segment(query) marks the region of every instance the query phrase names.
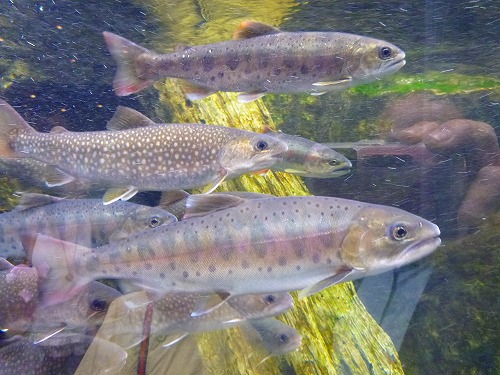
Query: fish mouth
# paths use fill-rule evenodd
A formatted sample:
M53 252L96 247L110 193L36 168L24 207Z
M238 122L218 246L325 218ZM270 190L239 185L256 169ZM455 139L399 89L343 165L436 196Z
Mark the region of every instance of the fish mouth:
M341 176L351 173L351 167L350 167L347 166L342 168L334 170L328 178L340 177Z
M389 73L394 72L400 69L404 66L406 65L405 55L404 57L403 55L400 59L392 61L392 62L385 67L384 72L385 73Z
M420 241L415 243L409 247L402 253L401 258L405 258L405 262L410 262L424 257L430 254L440 246L441 240L438 233L435 237L431 237Z

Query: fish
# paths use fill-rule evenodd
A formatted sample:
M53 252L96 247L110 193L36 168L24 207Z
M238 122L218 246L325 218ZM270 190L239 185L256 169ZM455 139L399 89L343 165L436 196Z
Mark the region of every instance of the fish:
M186 213L183 220L142 233L97 249L87 248L41 235L37 235L32 257L33 265L41 264L46 267L46 287L43 292L45 303L50 304L66 299L92 280L103 278L119 278L135 280L143 285L159 292L217 293L222 301L238 295L286 292L300 290L299 297L306 297L338 283L384 272L415 261L433 252L441 244L439 227L420 217L397 208L337 198L316 196L249 199L221 194L188 196ZM207 299L194 310L192 316L206 314L221 305L220 301Z
M274 318L265 318L261 319L253 319L244 322L240 327L245 338L252 346L263 351L266 356L261 362L272 356L282 355L300 348L302 341L302 337L296 329Z
M279 161L269 168L274 171L281 171L305 177L318 178L330 178L339 177L349 173L352 166L351 162L344 156L336 151L324 145L299 136L290 135L282 132L273 132L265 128L265 134L271 135L286 143L288 147L287 151L281 155Z
M224 329L240 325L249 319L256 319L278 315L290 309L293 305L293 299L288 293L236 296L224 303L217 309L207 314L196 316L191 315L201 295L194 293L169 293L161 298L152 302L152 316L149 320L148 331L152 334L164 334L163 346L168 347L179 342L190 334ZM113 301L109 314L99 331L99 337L115 343L127 349L140 343L143 339L143 326L145 322L145 312L143 307L150 301L146 292L142 291L128 294Z
M43 286L43 279L39 276L40 270L36 268L23 265L14 266L4 259L0 257L0 329L18 332L30 332L37 335L39 343L51 338L63 330L76 329L86 330L97 327L101 324L112 301L122 295L118 291L97 281L91 283L70 299L60 304L50 306L46 306L40 303L40 291Z
M173 222L178 220L170 213L158 207L151 207L123 201L117 202L111 206L104 206L101 199L65 199L47 195L34 193L24 193L14 210L0 214L0 240L3 244L0 248L0 257L16 260L16 262L25 260L27 256L25 247L30 247L29 242L23 240L23 236L27 233L41 233L70 242L74 242L91 247L98 247L107 244L111 241L121 239L138 232Z
M117 345L100 339L94 339L88 335L66 334L63 342L58 340L57 344L47 341L48 345L36 344L30 335L12 337L4 346L0 341L0 375L22 374L27 375L51 375L56 374L61 375L84 374L81 372L75 372L86 350L93 340L98 341L100 345L100 351L87 364L92 364L92 374L119 374L118 370L125 364L127 353Z
M27 124L17 112L4 101L0 101L0 157L31 158L48 164L45 179L47 186L60 186L78 179L89 180L93 183L108 188L103 197L103 203L109 204L118 200L128 200L140 190L155 190L164 191L195 188L206 186L206 192L211 192L225 180L250 172L269 167L276 162L276 157L287 150L286 144L271 136L222 126L199 124L156 124L145 116L130 108L120 107L108 124L108 131L81 132L71 132L61 127L54 127L50 133L40 133Z
M151 85L158 79L167 77L184 79L184 90L188 99L195 100L204 98L218 91L233 92L242 92L238 99L243 102L250 102L270 93L307 93L318 95L372 81L395 72L405 65L405 53L398 47L388 42L364 36L337 32L285 32L266 24L253 21L243 21L233 36L233 40L212 44L192 46L168 54L158 54L115 34L108 32L102 33L109 51L117 65L117 71L112 85L117 96L126 96L139 91Z

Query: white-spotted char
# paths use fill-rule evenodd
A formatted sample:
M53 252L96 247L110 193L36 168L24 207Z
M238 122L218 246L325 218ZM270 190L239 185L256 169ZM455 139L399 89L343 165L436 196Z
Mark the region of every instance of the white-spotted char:
M45 179L48 186L60 186L78 179L109 188L104 197L105 203L129 199L140 190L151 190L166 191L207 186L207 192L213 191L222 181L250 172L268 168L276 162L276 157L287 150L286 144L271 136L228 127L199 124L156 124L136 111L121 106L108 125L108 131L81 132L70 132L57 126L49 133L41 133L36 131L24 121L18 113L4 101L0 101L0 157L28 157L48 164Z
M385 41L358 35L335 32L284 32L266 24L250 21L244 21L234 35L234 40L205 45L193 46L169 54L157 54L119 36L105 31L104 37L110 52L117 63L118 69L113 83L116 94L120 96L129 95L150 86L154 81L166 77L186 79L185 91L189 99L201 99L217 91L242 92L239 99L244 102L255 100L268 93L309 93L319 95L374 80L397 71L405 65L405 53L399 48Z

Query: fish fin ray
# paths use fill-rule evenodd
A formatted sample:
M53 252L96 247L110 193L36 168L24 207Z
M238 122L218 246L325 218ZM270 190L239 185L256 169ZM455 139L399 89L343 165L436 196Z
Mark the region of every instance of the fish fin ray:
M145 48L138 45L118 35L108 32L102 32L109 51L117 64L117 70L113 82L113 87L117 96L126 96L137 92L151 85L155 80L149 79L147 77L139 76L136 69L137 61L140 57L152 57L154 53Z
M239 26L233 34L233 39L247 39L267 35L274 34L282 32L282 31L272 26L267 24L254 21L247 20L241 22Z
M207 185L202 189L202 194L209 194L211 193L220 186L227 176L228 172L224 170L220 171L216 179Z
M51 165L47 165L44 172L43 177L47 186L52 187L61 186L73 182L76 178L63 171L55 166Z
M173 204L185 199L190 196L190 194L183 190L177 190L173 191L169 191L163 192L161 198L159 206L162 207L166 207Z
M118 106L112 118L108 121L107 126L107 130L122 130L133 129L155 125L157 124L146 116L135 110L134 109L122 106Z
M127 200L133 197L139 190L132 186L127 186L129 187L111 188L107 189L103 197L103 202L105 205L110 204L116 201L121 200Z
M256 92L252 93L242 93L238 95L238 101L242 103L248 103L256 100L262 97L268 93L266 92Z
M46 274L41 283L42 305L49 306L63 302L78 294L81 290L87 286L90 281L81 275L77 277L76 263L76 259L80 258L81 254L92 251L90 249L76 244L63 241L62 240L38 234L30 255L32 266L39 270L39 274L44 273Z
M23 157L23 153L17 153L11 144L12 139L16 137L19 132L36 132L36 130L29 125L20 115L17 111L6 102L0 99L0 157L7 158L12 158Z
M11 263L4 258L0 258L0 271L5 271L13 269L14 267Z
M223 304L231 297L230 293L224 292L218 292L220 293L211 294L206 296L202 296L198 298L191 314L192 317L196 317L204 315L213 311L220 307Z
M52 204L59 202L65 198L52 196L44 194L34 193L23 193L20 200L19 204L13 209L16 211L22 211L30 209L44 206Z
M314 96L319 96L323 95L327 93L327 91L323 91L325 92L311 92L311 95Z
M61 126L54 126L50 131L50 133L57 134L64 133L68 133L69 131L63 127Z
M303 298L312 295L321 291L332 285L340 283L344 281L354 270L352 269L348 269L329 277L322 280L316 283L311 286L305 288L300 291L298 297Z
M189 333L187 332L180 332L180 333L169 335L166 340L162 343L162 347L165 348L171 347L172 346L176 344L189 335Z
M189 100L198 100L203 99L214 93L211 89L186 80L181 80L180 79L182 88L186 96Z
M203 195L191 195L187 198L186 207L186 211L183 218L204 216L210 213L237 206L244 202L246 200L243 198L228 194L215 194Z

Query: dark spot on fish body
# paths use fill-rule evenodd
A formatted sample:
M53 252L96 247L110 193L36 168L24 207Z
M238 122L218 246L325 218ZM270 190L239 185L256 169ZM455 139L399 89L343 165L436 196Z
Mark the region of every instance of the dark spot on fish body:
M184 71L189 71L191 68L191 59L187 58L183 58L182 60L181 58L181 69Z
M209 271L213 273L214 272L216 271L216 268L213 264L209 266Z
M295 57L291 56L285 56L283 60L284 65L288 68L290 69L295 67L296 61Z
M165 275L162 271L159 275L161 279L165 279Z
M280 256L278 259L278 264L281 266L286 266L287 262L286 258L284 256Z
M184 271L182 275L183 275L184 278L188 278L189 277L189 273L186 271Z
M309 67L308 69L307 65L302 65L300 69L301 74L306 75L309 73Z
M272 272L272 267L268 267L267 270L268 273Z
M280 68L275 68L273 71L273 75L276 76L277 76L281 75L282 69Z
M151 263L146 263L145 262L144 267L146 270L151 270L153 267Z
M257 57L258 65L259 68L262 69L266 68L269 64L270 60L270 56L268 53L262 52L263 53L259 53Z
M212 70L214 66L214 57L211 55L205 55L202 59L202 64L203 70L204 72L208 72ZM214 77L213 77L214 79L216 78Z
M242 268L244 269L248 269L249 267L249 262L247 260L243 260L241 263Z
M320 261L320 257L318 253L314 253L312 257L312 260L314 264L318 264Z
M175 271L176 269L176 264L173 262L172 261L169 265L169 266L172 271Z
M238 53L234 52L232 52L227 55L226 65L230 68L229 69L233 71L239 66L240 60Z

